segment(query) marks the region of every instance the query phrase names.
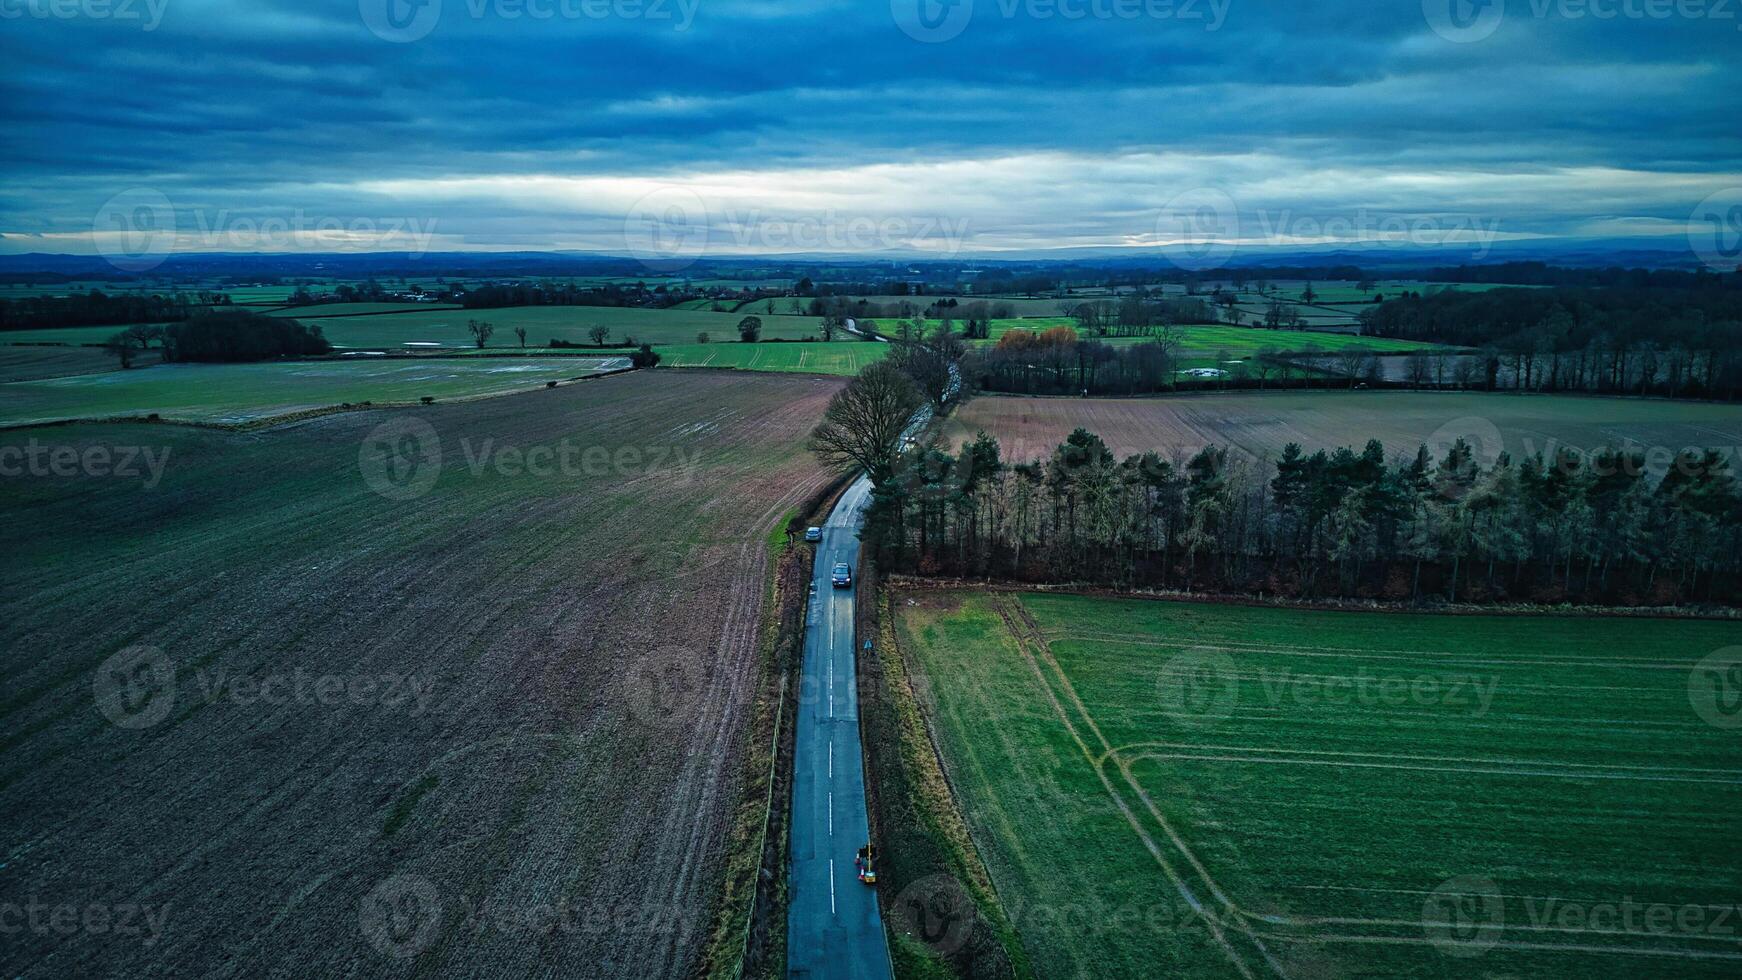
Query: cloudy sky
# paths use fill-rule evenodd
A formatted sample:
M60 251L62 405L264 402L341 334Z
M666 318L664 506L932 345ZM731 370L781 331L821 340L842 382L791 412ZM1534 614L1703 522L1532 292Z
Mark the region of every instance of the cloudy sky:
M151 247L195 251L570 249L661 254L904 250L939 253L1087 246L1145 248L1167 243L1476 242L1544 236L1681 236L1699 215L1742 205L1742 0L1284 0L81 0L0 0L1 252L89 252Z

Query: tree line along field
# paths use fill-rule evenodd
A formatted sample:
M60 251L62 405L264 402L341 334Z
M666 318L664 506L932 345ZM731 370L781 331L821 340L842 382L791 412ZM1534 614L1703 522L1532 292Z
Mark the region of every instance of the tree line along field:
M490 347L517 346L516 327L525 327L529 346L546 346L551 340L590 345L593 326L606 327L612 343L620 343L627 337L656 345L690 345L705 331L713 343L739 340L738 325L745 316L754 315L763 320L762 339L819 339L820 318L791 313L790 306L777 299L774 316L763 312L759 303L738 313L719 313L709 309L560 306L467 309L429 304L342 303L264 310L269 315L305 319L319 328L334 346L351 349L383 349L415 344L467 347L476 346L467 324L476 319L494 326ZM1382 352L1405 352L1434 346L1418 342L1317 331L1270 330L1222 325L1195 325L1180 327L1183 349L1198 358L1220 351L1245 356L1267 347L1280 350L1336 352L1353 346ZM66 327L6 331L0 338L9 343L103 344L122 327ZM995 341L1014 328L1039 332L1056 326L1075 327L1075 321L1053 310L1052 314L992 320L989 340ZM873 318L882 333L898 334L900 318ZM907 321L934 330L939 320L915 316ZM1113 343L1138 343L1150 338L1097 338ZM1058 305L1052 300L1031 302Z
M953 791L1005 911L1040 976L1590 976L1621 972L1652 976L1734 976L1742 957L1735 920L1742 860L1731 840L1731 817L1742 802L1742 749L1699 662L1742 641L1742 623L1717 621L1354 613L1025 593L924 591L896 594L897 632Z
M120 370L118 361L104 350L84 347L42 347L11 345L0 345L0 382L25 381L89 374L100 374ZM157 352L139 352L134 362L143 367L156 362Z
M1251 457L1277 458L1286 444L1296 442L1309 452L1346 446L1358 449L1370 439L1379 439L1391 454L1410 454L1425 442L1439 459L1458 437L1470 442L1485 467L1503 450L1517 459L1562 447L1590 450L1628 446L1658 450L1653 467L1668 465L1664 454L1690 447L1718 450L1738 467L1737 447L1742 446L1742 405L1596 397L1385 391L1296 391L1251 393L1215 393L1139 399L1048 399L984 396L974 398L946 420L941 434L952 447L961 446L982 430L998 439L1009 461L1045 458L1076 428L1085 428L1101 437L1118 457L1155 450L1167 456L1176 451L1188 456L1207 445L1230 447Z
M738 325L746 314L625 307L540 306L466 310L455 308L310 319L335 347L355 349L401 348L408 344L436 344L459 348L475 346L467 321L488 321L495 329L489 345L497 348L518 346L515 327L525 327L529 346L544 346L554 339L576 344L591 344L590 330L595 326L607 327L612 343L621 343L626 336L654 345L696 343L698 334L707 331L711 342L738 342ZM0 339L16 343L102 344L121 327L75 327L50 329L7 331ZM802 339L819 337L820 320L813 316L763 316L763 339Z
M132 370L45 377L0 383L0 426L82 419L158 415L169 420L234 425L347 403L415 403L426 397L445 401L524 391L629 367L627 357L605 356L546 358L392 358L245 364L161 364ZM22 348L33 351L63 351L58 348Z
M383 313L419 313L457 310L463 308L453 304L390 302L336 302L310 305L276 308L264 312L271 316L313 320Z
M143 447L166 462L154 486L121 474L9 476L0 482L9 573L0 582L0 652L8 682L0 708L0 802L11 828L2 857L8 896L75 908L136 902L163 914L156 942L109 933L11 935L0 949L5 975L401 974L679 976L695 970L721 886L724 829L737 803L772 528L827 479L802 442L840 382L821 378L638 373L565 388L460 405L333 415L251 434L172 426L100 425L0 433L0 456L35 441L75 452ZM572 470L537 449L578 449Z
M618 307L542 306L402 313L349 317L318 321L324 333L333 345L348 348L398 347L408 343L436 343L457 347L475 346L467 325L470 320L488 321L495 328L489 346L510 347L519 344L513 329L524 326L529 344L543 346L556 339L578 344L592 344L589 332L595 325L607 328L614 344L631 335L639 342L656 344L694 344L700 332L708 332L711 342L734 342L739 339L738 324L747 314ZM818 336L818 319L807 317L763 317L763 338L800 339Z
M1411 351L1436 349L1436 345L1415 341L1327 332L1283 330L1205 324L1180 326L1172 329L1179 341L1180 353L1199 356L1219 352L1247 356L1266 348L1292 352L1335 352L1354 349L1369 350L1375 353L1406 353ZM991 321L988 341L995 342L1012 330L1038 332L1057 327L1077 330L1076 322L1071 317L1044 317L1025 319L996 319ZM1155 336L1121 337L1081 337L1079 338L1118 345L1154 342ZM879 321L879 329L886 334L895 333L895 325ZM934 328L938 321L925 321Z

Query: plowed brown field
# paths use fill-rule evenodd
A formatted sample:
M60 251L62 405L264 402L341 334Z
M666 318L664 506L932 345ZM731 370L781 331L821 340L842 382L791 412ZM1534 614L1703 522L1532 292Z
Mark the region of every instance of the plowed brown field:
M1424 442L1439 456L1459 437L1471 442L1485 464L1503 449L1517 459L1567 446L1584 450L1629 447L1650 453L1648 464L1661 470L1674 453L1688 447L1717 450L1737 464L1742 438L1742 405L1622 398L1474 393L1292 391L1190 395L1148 399L1025 398L990 396L974 398L945 423L944 435L955 446L982 429L1000 440L1006 460L1043 459L1078 426L1090 429L1120 456L1152 450L1187 456L1212 443L1255 457L1276 457L1288 442L1297 442L1309 452L1343 446L1361 447L1370 437L1379 439L1390 454L1411 454Z
M735 799L765 586L769 529L825 478L802 444L839 382L814 378L643 373L553 390L411 411L341 414L251 435L163 426L82 426L0 434L0 449L38 445L168 452L161 478L43 472L0 478L0 669L0 825L0 970L6 975L264 975L675 976L694 968L718 896L723 832Z

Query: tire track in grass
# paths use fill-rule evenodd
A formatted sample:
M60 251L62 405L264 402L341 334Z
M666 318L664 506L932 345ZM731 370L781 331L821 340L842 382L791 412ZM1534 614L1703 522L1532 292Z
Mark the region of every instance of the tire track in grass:
M1653 767L1623 764L1604 764L1511 759L1491 759L1451 756L1428 756L1401 754L1274 748L1259 746L1230 746L1167 742L1138 742L1109 749L1103 758L1123 757L1134 750L1153 748L1188 749L1260 754L1358 757L1392 761L1461 762L1496 766L1537 767L1546 769L1557 767L1606 770L1638 770L1651 775L1686 774L1697 773L1726 775L1733 778L1710 781L1742 784L1742 776L1731 770L1694 767ZM1547 774L1578 777L1588 774L1569 772ZM1593 778L1603 778L1601 773L1589 775ZM1616 772L1622 778L1628 774ZM1534 774L1520 771L1519 775Z
M1498 659L1475 659L1450 652L1424 651L1414 655L1409 651L1378 648L1353 648L1293 645L1280 646L1229 641L1211 642L1161 640L1140 635L1108 634L1077 630L1066 630L1044 635L1049 640L1086 640L1101 643L1169 648L1188 648L1331 659L1364 659L1473 666L1554 666L1559 667L1655 669L1687 671L1698 657L1672 661L1604 659L1590 660Z
M1436 945L1436 940L1424 936L1374 936L1322 932L1304 936L1276 931L1278 927L1301 929L1335 925L1421 929L1431 924L1419 919L1391 919L1312 917L1255 914L1243 908L1226 895L1164 819L1145 790L1136 781L1130 769L1131 763L1146 758L1165 758L1156 754L1144 755L1128 760L1101 735L1063 670L1052 655L1043 631L1017 599L1001 596L994 600L1008 610L1006 622L1039 672L1039 667L1018 629L1022 631L1051 668L1063 690L1106 749L1101 759L1093 760L1099 770L1110 760L1204 880L1223 907L1239 921L1227 923L1229 928L1251 939L1263 951L1263 940L1297 943L1338 943L1423 946ZM1565 943L1546 943L1499 939L1486 945L1515 951L1639 955L1700 960L1742 961L1742 952ZM1519 926L1524 931L1593 935L1593 931L1583 927ZM1173 758L1237 763L1266 760L1178 755ZM1699 940L1742 944L1742 937L1694 935ZM1575 778L1593 778L1588 774L1525 773L1521 775L1571 775ZM1695 780L1688 781L1733 784L1742 780ZM1266 950L1265 957L1281 974L1281 968ZM1619 774L1614 778L1653 779ZM1220 921L1206 910L1206 918ZM1060 718L1070 724L1060 708ZM1084 745L1073 730L1073 738ZM1497 774L1514 774L1498 769ZM1616 932L1595 934L1627 935Z
M1018 599L1008 600L1009 622L1027 652L1032 643L1031 655L1046 663L1057 678L1063 692L1103 748L1100 762L1085 744L1085 750L1105 783L1104 762L1113 749L1054 656L1038 625ZM1218 904L1238 918L1263 918L1244 911L1227 894L1161 812L1148 793L1134 777L1127 762L1114 756L1114 761L1125 783L1140 801L1180 855L1193 869ZM1235 922L1232 927L1252 940L1263 960L1278 976L1287 977L1287 972L1256 935Z
M1070 737L1077 745L1111 799L1183 900L1202 917L1212 937L1242 977L1251 978L1255 976L1245 960L1229 941L1219 917L1210 914L1196 894L1168 860L1155 840L1141 824L1123 796L1107 777L1103 768L1095 764L1095 754L1076 729L1030 646L1030 635L1018 625L1020 612L1013 608L1014 602L1004 595L991 599L994 606ZM1263 956L1279 976L1286 975L1265 952Z

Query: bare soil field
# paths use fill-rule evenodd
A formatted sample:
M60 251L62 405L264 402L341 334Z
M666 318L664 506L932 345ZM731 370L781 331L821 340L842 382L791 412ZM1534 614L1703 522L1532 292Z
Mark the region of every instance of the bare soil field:
M0 345L0 383L16 381L30 381L71 376L114 372L120 369L118 360L103 349L94 348L47 346L40 346ZM161 353L154 350L135 353L135 367L143 367L158 363Z
M1411 453L1424 442L1438 454L1460 436L1471 442L1485 464L1503 449L1518 458L1564 445L1589 450L1627 445L1655 454L1648 461L1655 469L1667 465L1670 454L1688 447L1720 450L1734 465L1742 438L1742 405L1598 397L1378 391L1347 392L1295 391L1191 395L1149 399L1099 399L976 397L945 423L944 438L954 447L983 429L998 439L1008 460L1046 457L1075 427L1089 428L1120 456L1152 450L1189 455L1208 443L1229 446L1253 456L1275 456L1292 440L1308 450L1360 445L1377 437L1391 454Z
M0 944L5 976L222 975L681 976L695 969L720 892L724 834L738 797L772 527L826 479L802 443L840 381L806 377L642 373L479 402L329 416L249 434L158 425L81 425L0 434L0 461L29 460L32 446L76 452L78 473L57 473L51 455L0 482L7 573L0 581L0 667L9 679L0 706L0 907L38 917Z

